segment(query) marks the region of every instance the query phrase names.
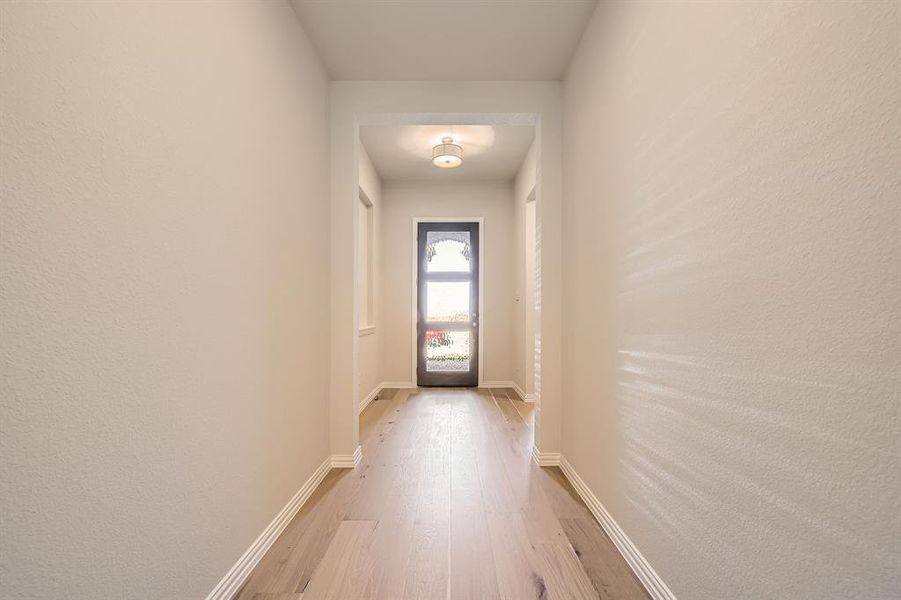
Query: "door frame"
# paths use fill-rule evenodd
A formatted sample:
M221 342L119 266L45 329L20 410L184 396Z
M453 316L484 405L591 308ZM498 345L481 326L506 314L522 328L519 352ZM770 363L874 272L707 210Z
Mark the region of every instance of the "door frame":
M483 371L483 343L485 336L486 320L484 310L484 294L485 250L484 217L412 217L411 241L412 251L412 269L411 280L412 284L411 321L411 381L415 388L418 384L417 370L418 342L417 328L418 324L418 228L420 223L478 223L478 235L479 249L478 298L479 332L477 337L478 367L478 385L482 386L484 376Z

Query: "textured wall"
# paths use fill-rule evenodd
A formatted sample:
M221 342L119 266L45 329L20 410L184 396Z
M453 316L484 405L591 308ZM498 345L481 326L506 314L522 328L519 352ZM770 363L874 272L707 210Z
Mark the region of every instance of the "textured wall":
M564 454L680 599L898 598L901 594L901 432L899 428L899 374L901 367L899 207L901 193L901 3L877 2L603 3L595 13L565 83L564 324Z
M511 182L398 182L386 181L383 190L383 207L381 223L381 289L384 293L379 320L391 334L382 338L382 380L408 382L416 380L412 369L414 329L412 323L412 289L414 244L413 217L483 217L483 292L484 302L480 330L484 381L511 381L513 369L513 339L515 295L513 287L514 244L513 231L513 191Z
M378 323L380 287L379 236L381 209L381 180L365 150L361 144L359 158L359 185L373 204L370 210L372 224L369 245L371 249L370 259L371 292L373 296L371 306L370 325L376 325L375 332L359 337L358 354L358 401L363 399L382 382L380 364L381 338L385 329Z
M531 233L526 206L537 183L538 144L533 142L514 180L514 231L515 245L514 268L514 287L517 299L514 312L514 330L513 379L526 394L533 394L534 359L535 309L535 276L534 215L531 221Z
M0 538L3 598L203 598L327 455L328 290L328 231L327 80L288 7L282 3L202 2L172 3L0 3L2 231L2 355Z

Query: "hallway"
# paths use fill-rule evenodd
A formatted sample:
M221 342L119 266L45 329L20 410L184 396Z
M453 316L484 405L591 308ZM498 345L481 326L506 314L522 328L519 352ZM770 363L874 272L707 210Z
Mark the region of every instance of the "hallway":
M3 600L502 600L762 600L901 599L901 65L901 0L188 0L10 0L0 3L0 595Z
M258 566L237 598L241 600L354 599L516 599L647 598L646 593L558 468L538 468L530 456L533 405L516 400L514 394L500 389L420 389L388 391L361 415L360 432L364 461L354 470L332 470Z

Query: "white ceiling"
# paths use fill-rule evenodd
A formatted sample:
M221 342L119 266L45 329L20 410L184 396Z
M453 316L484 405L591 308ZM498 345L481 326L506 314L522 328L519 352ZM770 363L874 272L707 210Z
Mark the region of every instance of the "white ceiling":
M531 145L534 135L534 128L530 126L409 126L365 126L360 128L360 138L381 178L385 180L429 180L433 181L512 180L518 171ZM431 162L432 148L446 135L453 137L455 142L463 146L464 162L460 167L453 169L436 168Z
M299 18L332 78L339 80L560 80L596 4L596 0L293 0Z

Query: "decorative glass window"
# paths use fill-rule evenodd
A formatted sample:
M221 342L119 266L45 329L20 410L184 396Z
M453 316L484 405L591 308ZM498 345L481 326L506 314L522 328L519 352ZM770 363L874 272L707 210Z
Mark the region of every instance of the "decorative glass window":
M470 370L470 364L472 355L470 347L470 331L452 331L430 330L426 332L426 370L430 372L466 372Z
M427 272L471 272L471 249L469 232L436 231L428 231L426 245Z
M465 322L470 320L470 310L471 283L467 281L444 282L428 281L426 285L426 320L433 322Z

